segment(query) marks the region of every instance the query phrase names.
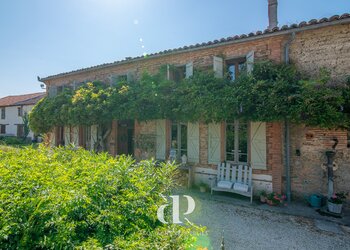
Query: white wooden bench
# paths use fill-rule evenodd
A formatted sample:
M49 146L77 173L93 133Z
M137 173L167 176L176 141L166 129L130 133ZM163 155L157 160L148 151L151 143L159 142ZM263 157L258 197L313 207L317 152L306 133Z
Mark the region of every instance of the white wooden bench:
M229 192L234 193L245 196L250 198L252 204L253 196L252 171L252 167L246 164L218 163L217 176L212 180L211 191L211 195L215 191Z

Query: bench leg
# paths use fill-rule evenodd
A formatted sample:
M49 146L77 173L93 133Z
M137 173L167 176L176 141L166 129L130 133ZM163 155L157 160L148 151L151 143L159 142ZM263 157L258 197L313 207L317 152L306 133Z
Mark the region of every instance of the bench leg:
M252 205L253 199L253 186L252 184L251 191L251 201L250 201Z

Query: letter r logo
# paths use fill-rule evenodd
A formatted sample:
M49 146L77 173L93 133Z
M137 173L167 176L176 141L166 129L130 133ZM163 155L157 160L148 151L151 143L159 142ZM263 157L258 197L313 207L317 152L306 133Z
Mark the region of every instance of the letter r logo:
M180 219L180 196L178 195L174 195L169 197L172 199L172 223L177 224L182 224L181 220ZM194 199L191 196L185 195L182 196L187 199L187 211L182 215L188 215L192 213L194 211L195 207L195 203ZM167 206L169 206L169 204L164 204L166 205L161 205L158 209L157 213L157 217L159 221L165 224L169 223L165 221L164 216L164 211ZM186 216L183 218L187 220Z

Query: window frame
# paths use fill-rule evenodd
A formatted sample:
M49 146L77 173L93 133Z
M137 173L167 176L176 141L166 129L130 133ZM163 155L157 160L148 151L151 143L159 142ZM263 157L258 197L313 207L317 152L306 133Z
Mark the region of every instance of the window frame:
M6 119L6 109L7 108L3 107L1 109L1 119L4 120Z
M23 117L23 107L21 106L19 107L17 107L17 111L18 113L17 112L18 117Z
M235 81L242 71L242 69L240 69L240 67L242 64L246 66L246 57L236 57L238 58L234 58L225 60L225 73L226 73L228 78L232 81ZM236 78L232 79L229 69L230 66L234 66L233 65L235 66L235 77Z
M170 150L175 150L176 154L176 159L179 161L181 161L181 156L185 154L187 158L188 156L188 124L183 122L172 121L170 125ZM176 140L177 144L176 148L173 147L172 142L173 134L173 129L172 129L174 125L177 127L177 131ZM185 138L186 136L185 142L186 148L182 148L182 136L184 132ZM186 131L183 131L182 126L184 126L186 127ZM180 151L180 155L179 153Z
M250 154L249 149L249 124L248 122L244 122L237 120L233 120L235 121L226 122L225 125L225 152L224 157L225 155L225 161L236 164L247 164L249 161ZM240 134L240 124L243 124L241 123L246 123L246 139L247 143L246 148L247 148L246 153L241 153L242 149L240 149L239 144L241 135ZM233 152L228 152L227 147L227 140L228 142L227 133L227 126L229 125L233 125L234 129L234 147ZM227 155L229 154L233 154L233 160L227 160ZM240 161L240 156L243 156L241 155L246 155L246 161Z
M6 124L0 124L0 134L5 135L6 133Z

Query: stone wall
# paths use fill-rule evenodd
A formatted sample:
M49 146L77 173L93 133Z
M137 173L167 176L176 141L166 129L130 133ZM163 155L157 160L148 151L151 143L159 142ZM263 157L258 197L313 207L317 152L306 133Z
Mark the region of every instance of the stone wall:
M294 41L292 42L290 50L290 58L292 62L296 64L299 69L308 74L315 76L319 71L323 67L331 70L332 78L338 81L343 81L345 77L350 75L350 24L344 24L318 29L305 31L297 34Z

